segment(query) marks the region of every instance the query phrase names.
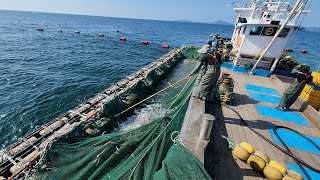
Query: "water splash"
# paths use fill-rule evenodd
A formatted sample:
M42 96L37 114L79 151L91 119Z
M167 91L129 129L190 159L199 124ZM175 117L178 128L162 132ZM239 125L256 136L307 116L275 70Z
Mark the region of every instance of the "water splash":
M8 114L4 113L0 113L0 120L6 116Z
M159 117L163 115L167 112L167 110L163 108L161 104L156 103L156 104L147 105L146 108L145 108L138 110L135 111L135 115L128 117L127 121L119 125L119 130L121 131L133 129L141 126L147 124L153 120L157 117Z

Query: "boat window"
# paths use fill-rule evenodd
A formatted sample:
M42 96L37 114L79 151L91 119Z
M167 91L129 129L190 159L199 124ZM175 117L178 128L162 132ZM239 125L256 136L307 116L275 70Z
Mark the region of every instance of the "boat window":
M263 27L259 26L252 26L250 31L250 35L260 35L262 31Z
M280 34L279 33L279 37L287 37L288 33L289 35L290 29L291 28L284 28Z
M250 35L255 35L270 36L274 36L278 30L280 28L276 27L272 27L256 26L252 26L250 31ZM280 34L279 33L279 37L287 37L288 33L289 35L290 29L291 28L284 28Z
M245 33L247 26L243 26L242 33L242 34L246 34Z
M278 27L264 27L261 35L266 36L274 36L276 33L278 29Z

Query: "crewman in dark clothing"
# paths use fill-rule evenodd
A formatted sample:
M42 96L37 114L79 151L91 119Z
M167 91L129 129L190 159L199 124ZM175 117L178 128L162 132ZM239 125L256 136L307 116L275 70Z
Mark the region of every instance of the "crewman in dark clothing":
M204 72L199 85L199 88L195 96L195 98L200 99L204 98L207 93L208 93L210 89L215 87L217 83L217 81L220 75L220 73L221 55L214 48L210 48L206 53L204 53L200 59L200 63L196 69L191 75L196 74L199 72L203 65L204 65Z
M213 43L212 39L207 40L204 44L204 45L208 44L211 48L212 47L212 43Z
M310 72L310 67L308 66L304 66L303 68L302 66L301 72L297 72L295 76L296 78L292 84L287 88L282 96L280 104L277 108L277 109L282 110L289 109L291 105L295 102L303 90L306 84L311 83L313 79L313 78Z

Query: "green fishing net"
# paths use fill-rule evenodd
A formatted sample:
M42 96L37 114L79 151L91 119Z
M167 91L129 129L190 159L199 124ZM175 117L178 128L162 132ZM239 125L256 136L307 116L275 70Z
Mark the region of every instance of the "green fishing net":
M171 136L175 131L180 131L187 109L189 101L195 81L195 77L191 77L182 82L184 86L173 97L162 104L163 108L169 110L165 114L159 117L153 117L153 120L149 123L134 129L106 134L95 137L83 138L74 140L69 137L63 137L58 141L53 144L42 162L33 173L31 177L35 179L211 179L198 159L185 147L180 142ZM114 106L123 110L124 108L133 103L136 99L129 103L120 105L117 103L125 103L118 97L117 102L113 102L105 107ZM139 91L133 87L126 95L135 93L134 97L139 97ZM195 50L191 50L189 56L182 53L180 58L184 59L189 57ZM150 78L151 82L156 82L157 80L152 73ZM159 69L163 72L169 69ZM192 58L196 58L193 54ZM188 51L183 52L188 54ZM158 75L158 72L153 73Z

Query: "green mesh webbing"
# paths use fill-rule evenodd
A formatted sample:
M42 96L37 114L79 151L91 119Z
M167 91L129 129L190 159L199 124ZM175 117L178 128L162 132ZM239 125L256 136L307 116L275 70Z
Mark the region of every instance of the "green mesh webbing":
M126 131L121 131L75 141L71 140L62 140L54 143L49 151L48 151L43 163L32 176L34 179L149 179L211 179L204 168L195 156L191 152L178 142L174 144L171 138L171 134L176 131L180 131L184 118L195 81L195 77L192 77L188 84L182 92L163 104L163 108L171 107L169 111L164 115L160 117L155 117L151 123L144 125L138 128ZM191 54L193 59L198 54L194 48L181 54L179 58L186 58L191 57L185 54L187 53ZM119 102L113 102L108 106L115 106L123 108L124 104L119 104ZM126 93L140 95L137 90L131 90ZM149 80L155 80L153 76L157 74L156 69ZM160 71L168 71L165 68Z

